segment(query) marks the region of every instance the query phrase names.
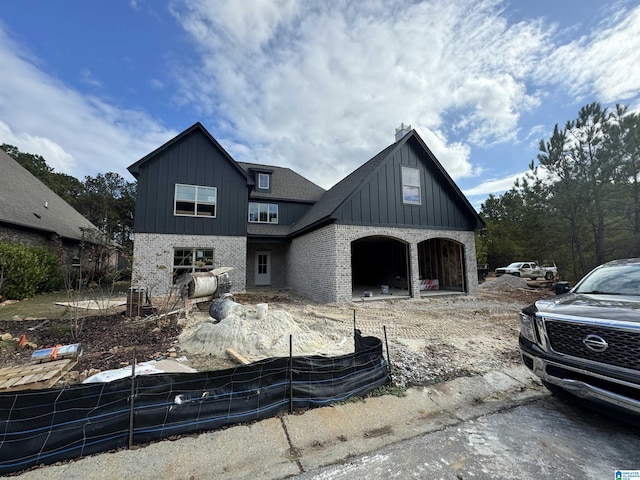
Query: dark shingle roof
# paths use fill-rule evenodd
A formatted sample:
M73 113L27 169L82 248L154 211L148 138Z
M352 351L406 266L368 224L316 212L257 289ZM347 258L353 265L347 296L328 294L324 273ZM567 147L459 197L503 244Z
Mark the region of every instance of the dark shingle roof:
M48 233L54 233L61 237L76 240L82 240L82 229L89 229L98 230L95 226L43 183L5 152L0 149L0 196L2 200L2 208L0 208L0 222L38 230Z
M252 169L260 171L265 171L272 172L271 178L270 191L266 192L259 191L254 189L251 193L250 198L255 199L259 198L311 202L316 202L325 193L324 189L288 168L268 165L242 162L237 162L240 167L253 179Z
M292 234L316 223L328 218L369 176L390 154L406 137L387 147L371 159L335 185L329 190L325 194L292 228Z

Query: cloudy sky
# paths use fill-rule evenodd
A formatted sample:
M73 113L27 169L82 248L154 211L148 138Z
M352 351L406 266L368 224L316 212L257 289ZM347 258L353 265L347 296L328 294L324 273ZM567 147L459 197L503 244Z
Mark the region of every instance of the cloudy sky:
M326 189L394 141L395 128L404 123L414 127L477 209L488 194L506 191L536 156L539 140L548 138L554 126L575 118L580 107L595 100L609 107L619 103L640 109L640 0L537 0L532 2L487 0L303 0L58 0L3 1L0 11L0 143L9 143L26 152L43 155L52 168L79 177L114 171L133 181L125 168L199 120L236 160L290 167Z

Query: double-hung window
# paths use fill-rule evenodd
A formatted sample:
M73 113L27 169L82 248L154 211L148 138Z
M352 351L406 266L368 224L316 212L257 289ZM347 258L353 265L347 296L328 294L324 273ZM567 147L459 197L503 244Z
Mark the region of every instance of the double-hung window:
M248 219L250 223L267 223L278 224L278 204L257 203L251 202L249 204L249 219Z
M206 217L216 218L217 196L217 187L187 185L183 184L175 184L174 215L180 215Z
M407 167L402 167L402 187L403 203L408 204L421 205L420 169Z

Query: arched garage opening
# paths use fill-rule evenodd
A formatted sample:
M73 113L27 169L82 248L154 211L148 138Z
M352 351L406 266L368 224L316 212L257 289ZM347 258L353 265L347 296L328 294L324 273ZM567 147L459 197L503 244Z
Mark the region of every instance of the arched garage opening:
M463 244L452 240L441 238L434 238L418 243L418 255L420 286L421 294L426 294L431 291L444 290L466 292L464 248Z
M388 286L390 295L409 295L409 247L407 243L386 236L372 236L356 240L351 243L351 262L353 297L362 296L365 291L371 291L376 296L382 294L382 286Z

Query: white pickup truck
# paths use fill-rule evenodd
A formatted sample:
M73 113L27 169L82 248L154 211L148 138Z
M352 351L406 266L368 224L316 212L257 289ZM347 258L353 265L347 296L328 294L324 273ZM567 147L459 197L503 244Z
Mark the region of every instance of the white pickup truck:
M509 274L525 278L530 278L535 281L538 278L544 278L549 281L554 279L557 275L557 268L554 262L545 262L541 265L534 261L523 261L519 262L514 262L505 267L501 267L495 270L496 277L506 274Z

